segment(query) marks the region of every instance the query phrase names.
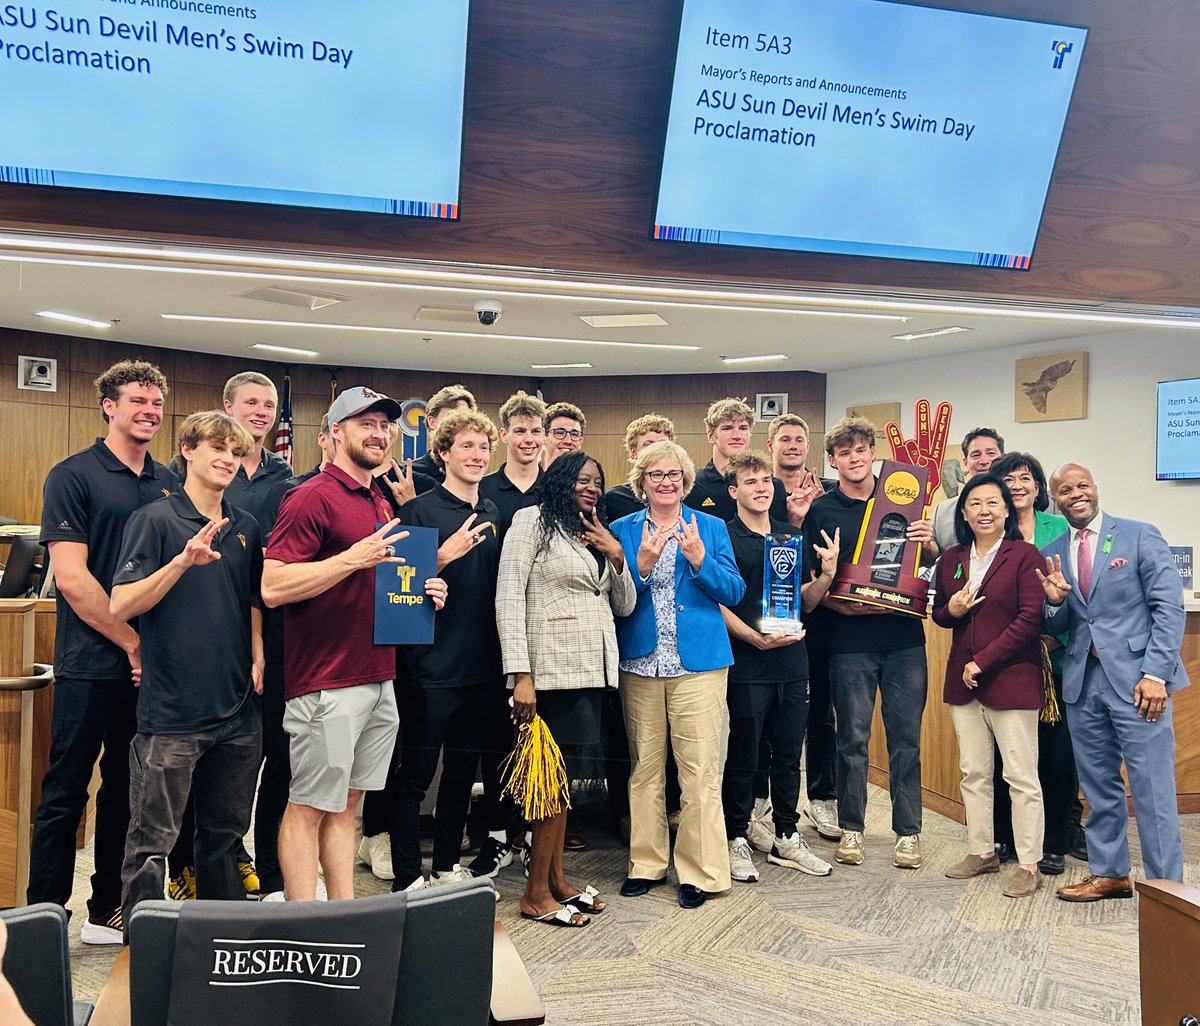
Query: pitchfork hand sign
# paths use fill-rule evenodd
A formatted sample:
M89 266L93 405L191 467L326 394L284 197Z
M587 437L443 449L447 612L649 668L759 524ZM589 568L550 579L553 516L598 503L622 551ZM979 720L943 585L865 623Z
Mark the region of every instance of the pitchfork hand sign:
M940 483L940 469L945 453L952 409L949 403L943 402L938 405L935 417L931 418L931 405L928 399L922 398L916 402L914 411L915 427L915 438L906 441L898 424L890 421L884 428L891 447L894 460L916 466L926 466L929 471L925 500L927 506Z

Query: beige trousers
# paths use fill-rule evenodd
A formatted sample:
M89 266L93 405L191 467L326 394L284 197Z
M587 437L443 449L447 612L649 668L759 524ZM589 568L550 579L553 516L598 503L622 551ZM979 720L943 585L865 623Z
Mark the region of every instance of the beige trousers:
M968 831L968 849L971 854L986 855L994 851L993 800L994 740L1002 756L1004 777L1011 795L1013 831L1018 861L1025 865L1041 860L1044 831L1043 799L1038 773L1038 709L995 710L974 700L964 705L949 706L960 749L961 787Z
M666 747L668 732L678 768L681 791L680 821L673 854L679 884L691 884L707 892L725 891L731 886L728 846L725 834L720 788L721 770L721 739L726 711L727 668L672 678L654 678L623 672L619 675L631 758L629 877L658 880L666 876L671 855L665 805Z

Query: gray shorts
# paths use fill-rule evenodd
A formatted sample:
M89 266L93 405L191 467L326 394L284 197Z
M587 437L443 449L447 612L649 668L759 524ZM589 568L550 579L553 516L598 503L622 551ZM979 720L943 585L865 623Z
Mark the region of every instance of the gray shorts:
M283 724L290 739L289 751L292 775L288 799L293 803L332 813L346 810L349 790L382 790L386 784L400 721L392 680L311 693L286 701Z

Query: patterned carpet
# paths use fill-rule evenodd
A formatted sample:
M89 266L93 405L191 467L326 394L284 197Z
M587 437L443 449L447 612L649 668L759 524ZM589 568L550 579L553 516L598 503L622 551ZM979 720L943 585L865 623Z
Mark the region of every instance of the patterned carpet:
M688 912L677 907L674 886L661 886L640 899L621 898L616 892L626 870L626 854L599 819L583 814L572 819L590 840L588 851L567 854L569 875L577 883L600 888L610 907L583 931L554 928L519 919L517 900L524 878L516 865L500 871L498 914L509 930L542 997L552 1026L766 1026L852 1023L867 1026L1074 1026L1139 1023L1137 899L1080 905L1056 900L1053 886L1086 877L1086 866L1068 857L1066 873L1031 898L1016 900L1002 897L1006 872L965 882L947 880L942 873L965 853L965 828L926 810L922 837L925 865L916 871L893 868L888 794L872 786L868 813L866 862L860 867L836 866L831 877L814 879L756 858L763 876ZM76 996L95 999L117 949L85 947L74 933L71 949ZM1200 815L1183 819L1187 882L1200 886ZM74 908L77 923L91 870L90 851L80 852ZM359 893L380 893L387 887L359 867ZM834 845L805 830L815 850L832 862Z

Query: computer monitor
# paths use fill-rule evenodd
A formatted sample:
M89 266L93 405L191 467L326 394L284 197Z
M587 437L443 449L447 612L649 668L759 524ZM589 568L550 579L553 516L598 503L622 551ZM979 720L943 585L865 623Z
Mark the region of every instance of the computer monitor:
M24 537L17 537L12 540L3 575L0 579L0 598L19 598L34 594L44 566L45 558L45 548L32 538Z

